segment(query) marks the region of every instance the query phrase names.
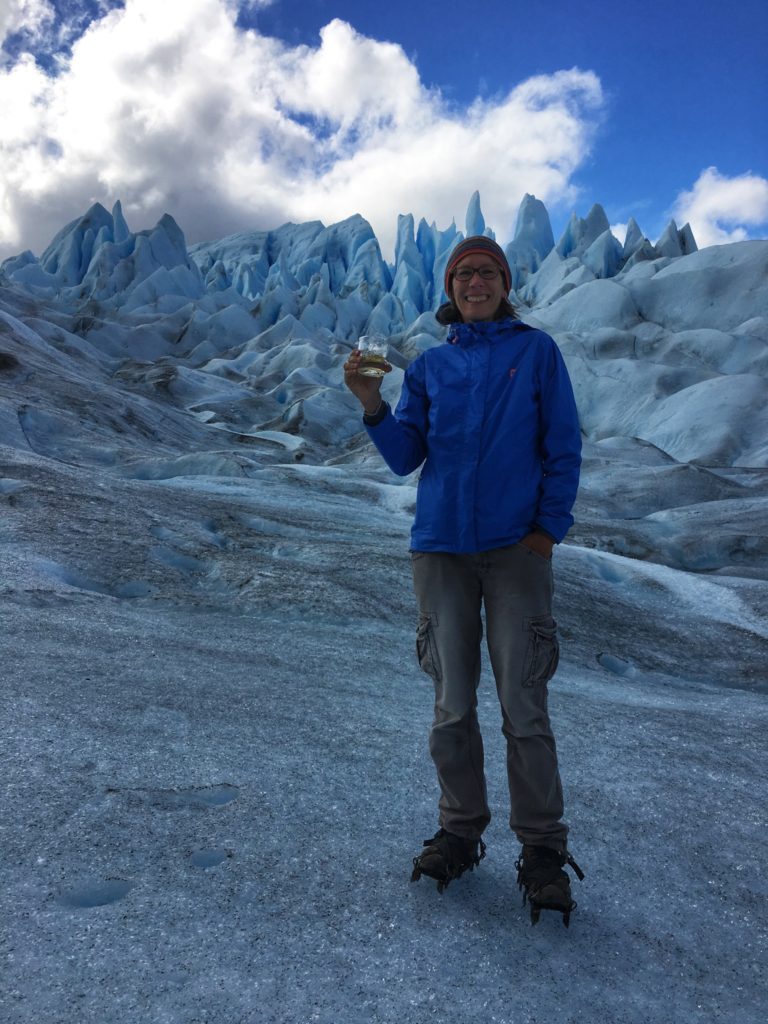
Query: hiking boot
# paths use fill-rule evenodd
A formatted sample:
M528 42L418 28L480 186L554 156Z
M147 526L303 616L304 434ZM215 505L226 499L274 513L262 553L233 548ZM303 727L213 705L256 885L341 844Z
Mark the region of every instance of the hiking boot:
M457 878L467 870L473 870L485 856L485 844L480 840L465 839L448 832L441 828L432 838L423 841L424 851L413 860L414 866L411 878L412 882L417 881L423 875L436 879L438 892L442 892L452 880Z
M567 864L572 868L581 881L585 875L570 855L565 851L560 851L544 846L524 844L519 858L516 862L518 887L523 890L523 905L528 901L531 908L531 921L535 926L542 910L553 910L562 913L564 926L569 927L570 914L577 904L571 897L569 877L562 868Z

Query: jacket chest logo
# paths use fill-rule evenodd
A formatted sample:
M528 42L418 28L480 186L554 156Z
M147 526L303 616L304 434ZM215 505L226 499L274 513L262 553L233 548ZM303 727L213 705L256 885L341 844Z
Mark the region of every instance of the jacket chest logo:
M508 370L508 375L510 379L514 378L515 375L517 371L517 367L513 367Z

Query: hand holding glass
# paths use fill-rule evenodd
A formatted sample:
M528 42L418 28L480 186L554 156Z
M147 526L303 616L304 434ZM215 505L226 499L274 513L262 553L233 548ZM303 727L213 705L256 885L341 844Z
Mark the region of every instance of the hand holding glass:
M357 347L363 355L356 370L360 375L370 377L382 377L392 369L386 359L388 344L384 337L377 335L367 335L359 338Z

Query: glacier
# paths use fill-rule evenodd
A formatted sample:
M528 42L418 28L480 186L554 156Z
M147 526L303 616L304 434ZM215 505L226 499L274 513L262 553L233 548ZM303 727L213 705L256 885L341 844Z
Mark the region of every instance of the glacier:
M442 280L448 255L463 234L453 225L443 230L407 215L400 216L393 263L385 261L370 225L359 215L327 227L318 222L240 234L187 248L182 231L168 213L152 229L131 233L118 201L111 213L98 204L61 230L39 258L27 251L0 266L2 308L11 339L24 328L59 361L76 349L93 369L128 388L132 402L162 395L167 411L190 422L195 446L211 441L257 445L259 433L281 431L300 440L293 457L315 464L355 461L365 448L354 401L340 385L341 365L350 347L362 332L388 335L395 372L386 380L385 396L396 398L402 371L417 354L444 336L433 314L444 298ZM747 241L698 250L690 228L670 222L655 246L632 219L622 245L611 233L604 209L595 204L584 219L574 213L557 243L544 204L527 194L520 205L514 237L506 249L513 273L513 298L523 319L552 333L563 350L574 383L587 444L604 453L614 438L655 448L660 459L714 473L724 494L742 486L754 498L754 471L768 467L767 242ZM664 563L685 569L686 538L671 539L659 526L643 522L642 531L656 531L655 552ZM151 459L155 453L112 442L93 448L129 475L132 458ZM47 455L46 445L63 445L64 424L53 436L29 427L32 448ZM476 192L467 209L466 230L488 232ZM758 538L750 548L749 571L766 571L766 547ZM30 353L11 344L7 353L24 365ZM628 534L638 531L640 518L628 511ZM88 430L71 424L81 443ZM634 550L630 541L618 553Z
M24 252L0 265L0 583L6 785L0 826L6 866L7 1019L13 1023L223 1020L340 1024L469 1020L479 1008L500 1024L541 1019L754 1024L763 1017L759 979L766 953L765 876L755 852L763 842L768 637L768 240L697 249L690 226L670 223L655 243L630 219L624 240L615 239L602 206L572 217L558 240L543 202L526 194L507 250L520 317L556 337L573 379L584 434L584 467L573 529L555 554L562 665L550 689L575 855L588 873L570 929L529 928L513 882L515 849L506 828L501 731L485 728L493 820L483 867L438 901L432 888L408 885L410 858L433 827L435 792L425 744L431 701L412 656L413 603L407 549L416 478L394 478L367 440L357 402L342 386L342 364L361 332L387 334L393 366L383 392L393 403L409 361L445 336L435 318L450 250L466 233L494 234L473 194L462 230L401 215L391 262L363 216L250 231L190 247L170 213L149 229L131 231L120 204L93 207L62 228L42 255ZM484 722L498 715L492 679L484 664L479 699Z

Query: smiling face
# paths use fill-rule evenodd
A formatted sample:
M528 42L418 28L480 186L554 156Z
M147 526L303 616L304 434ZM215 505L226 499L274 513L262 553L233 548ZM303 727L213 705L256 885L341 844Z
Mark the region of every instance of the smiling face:
M504 279L499 266L494 260L479 254L469 254L457 263L453 271L451 280L453 301L464 322L488 321L493 319L498 311L501 301L506 296ZM456 272L462 270L486 271L486 269L495 271L494 277L486 280L477 272L467 281L456 280Z

